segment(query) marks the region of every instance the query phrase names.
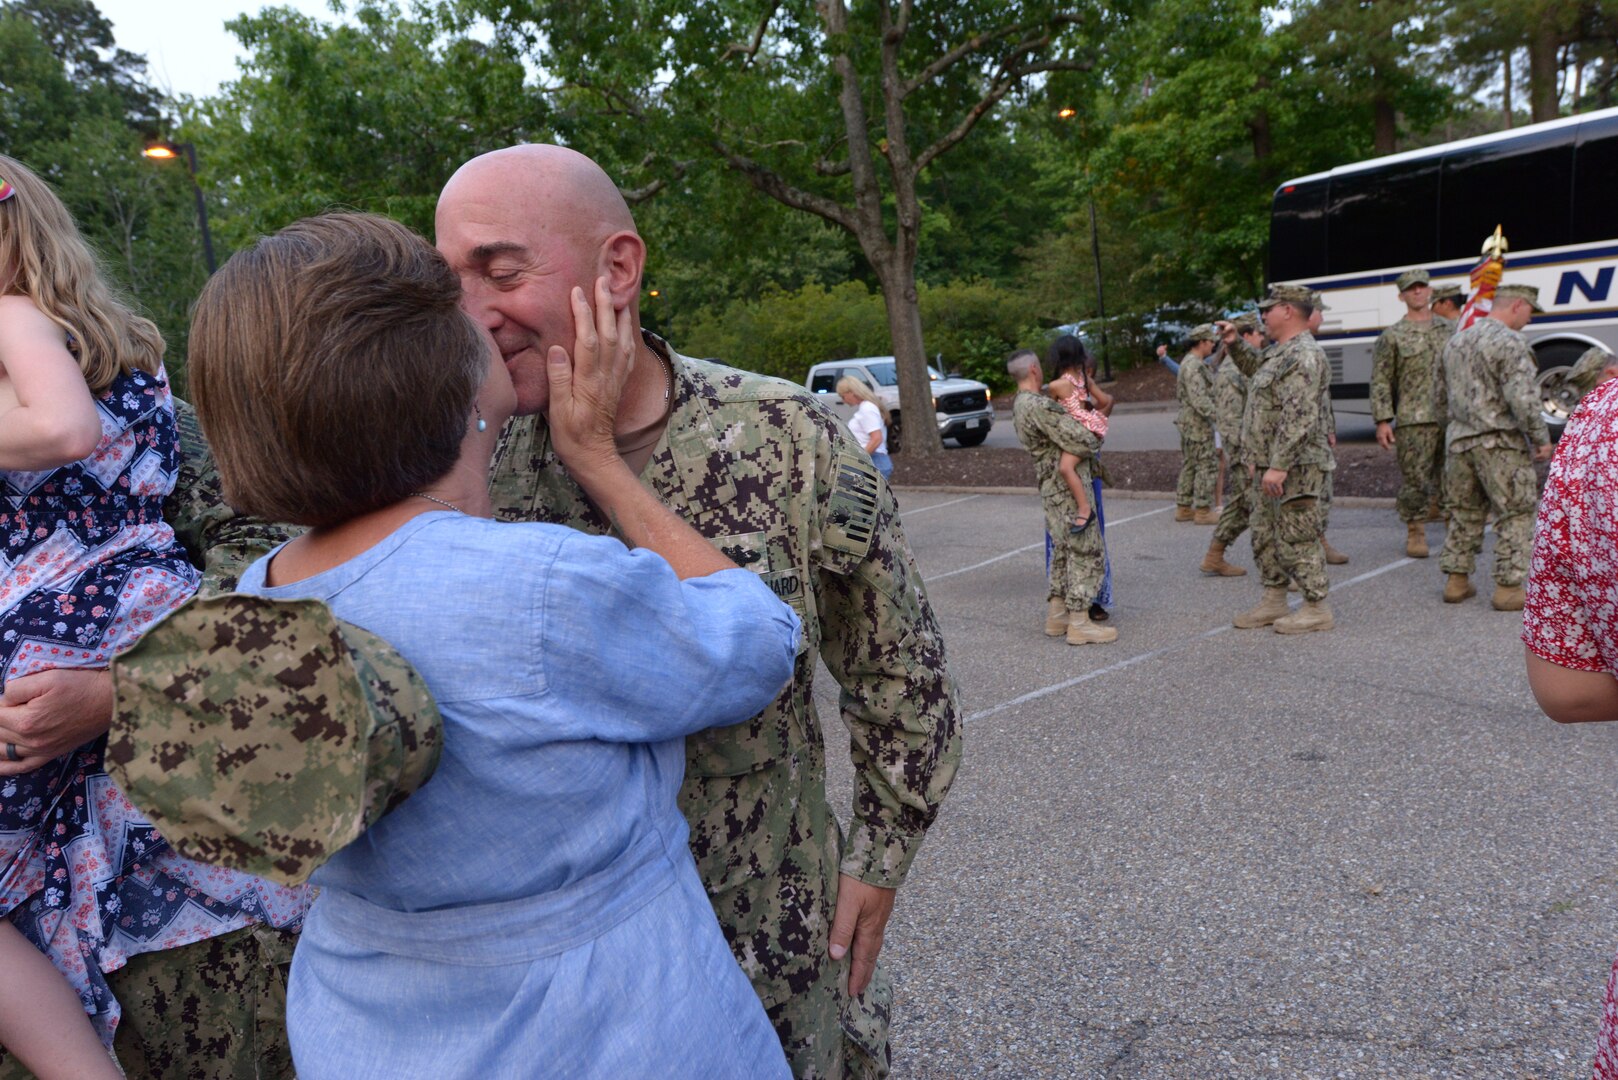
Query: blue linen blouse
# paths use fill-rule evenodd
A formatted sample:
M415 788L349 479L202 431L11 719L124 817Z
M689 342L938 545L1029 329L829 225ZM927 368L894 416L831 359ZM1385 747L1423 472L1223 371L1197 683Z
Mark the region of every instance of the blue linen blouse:
M278 599L321 598L340 617L384 637L417 668L437 701L446 723L442 760L428 784L313 875L321 889L296 950L289 987L288 1026L297 1072L306 1080L371 1077L769 1077L790 1075L782 1051L758 999L727 946L696 872L676 798L683 776L685 735L742 721L764 709L790 677L800 624L755 573L734 569L681 582L661 556L560 526L502 523L441 511L417 515L372 549L329 571L286 586L266 587L267 555L242 575L240 590Z

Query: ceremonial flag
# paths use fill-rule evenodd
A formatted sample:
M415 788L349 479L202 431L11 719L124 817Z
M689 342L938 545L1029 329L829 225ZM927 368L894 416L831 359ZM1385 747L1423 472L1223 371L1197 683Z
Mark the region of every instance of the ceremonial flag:
M1505 254L1509 247L1502 233L1502 227L1497 225L1496 232L1483 243L1481 262L1470 271L1471 296L1459 316L1458 330L1464 330L1490 313L1496 289L1502 278L1506 260Z

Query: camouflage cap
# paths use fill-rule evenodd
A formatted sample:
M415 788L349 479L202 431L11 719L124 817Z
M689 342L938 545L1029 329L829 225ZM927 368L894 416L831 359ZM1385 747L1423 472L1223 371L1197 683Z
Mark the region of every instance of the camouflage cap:
M1213 342L1218 340L1218 336L1213 326L1205 323L1196 325L1188 332L1187 339L1192 342L1205 341Z
M1232 319L1231 323L1239 333L1253 333L1260 331L1260 320L1256 314L1243 314Z
M1417 268L1406 271L1398 276L1395 283L1397 291L1402 292L1418 285L1430 284L1430 275L1426 270Z
M1313 291L1309 294L1311 298L1310 302L1317 311L1326 311L1330 309L1324 301L1323 295L1317 291Z
M1261 311L1282 303L1305 305L1312 304L1313 291L1304 286L1285 284L1271 284L1267 295L1258 305Z
M1464 302L1462 285L1452 283L1434 286L1431 299L1435 302L1442 300L1452 300L1458 302Z
M259 875L284 884L299 883L425 783L435 769L442 743L442 720L420 676L381 639L338 619L319 601L280 602L239 594L193 599L113 660L116 709L106 756L110 773L176 850L186 857Z
M1544 310L1538 302L1539 290L1537 286L1521 284L1502 284L1496 287L1495 296L1496 302L1515 299L1522 299L1528 301L1533 312L1537 314L1543 314Z
M1603 372L1609 367L1618 365L1618 358L1599 345L1586 351L1573 366L1566 378L1567 383L1575 387L1580 396L1588 392L1596 386Z

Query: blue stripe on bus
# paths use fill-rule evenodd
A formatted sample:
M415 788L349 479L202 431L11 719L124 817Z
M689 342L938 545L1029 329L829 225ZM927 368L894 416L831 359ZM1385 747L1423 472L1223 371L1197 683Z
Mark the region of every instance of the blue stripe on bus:
M1618 244L1583 251L1555 253L1514 259L1508 255L1506 270L1565 262L1572 262L1618 255ZM1330 279L1316 283L1306 283L1311 290L1320 291L1395 283L1402 270L1386 274L1340 279ZM1465 262L1428 269L1431 276L1438 277L1469 273L1477 262Z
M1549 323L1564 323L1588 321L1598 319L1612 320L1618 316L1618 309L1607 308L1595 311L1557 314L1535 315L1531 325L1538 326ZM1373 339L1382 332L1382 328L1374 328L1338 332L1329 334L1314 334L1316 341L1343 341L1356 338Z

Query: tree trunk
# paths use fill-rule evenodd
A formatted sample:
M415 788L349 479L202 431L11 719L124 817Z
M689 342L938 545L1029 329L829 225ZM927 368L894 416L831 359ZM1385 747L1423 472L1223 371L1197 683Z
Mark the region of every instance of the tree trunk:
M1504 127L1509 130L1513 125L1513 105L1512 70L1514 54L1514 49L1507 49L1504 56L1503 65L1503 90L1502 95Z
M1397 151L1397 130L1396 113L1392 100L1380 95L1373 101L1374 121L1374 148L1378 154L1387 155Z
M895 250L885 264L877 266L899 379L900 413L902 419L901 452L912 458L933 456L944 452L938 429L931 382L926 370L927 362L917 295L913 260L907 261Z
M1529 58L1529 92L1531 116L1534 123L1555 119L1559 116L1558 76L1559 72L1559 35L1551 14L1551 9L1548 5L1532 28L1528 44Z

